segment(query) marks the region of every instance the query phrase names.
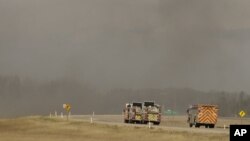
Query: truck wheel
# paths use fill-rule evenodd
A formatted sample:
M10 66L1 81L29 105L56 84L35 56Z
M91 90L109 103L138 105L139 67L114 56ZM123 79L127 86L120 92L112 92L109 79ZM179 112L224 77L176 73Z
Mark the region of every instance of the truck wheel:
M193 124L191 123L189 123L189 127L192 128Z
M196 123L195 122L195 127L198 128L200 127L200 125Z
M161 124L159 123L161 122L155 122L152 124L157 125Z
M208 128L214 128L215 125L213 124L208 126L210 127Z

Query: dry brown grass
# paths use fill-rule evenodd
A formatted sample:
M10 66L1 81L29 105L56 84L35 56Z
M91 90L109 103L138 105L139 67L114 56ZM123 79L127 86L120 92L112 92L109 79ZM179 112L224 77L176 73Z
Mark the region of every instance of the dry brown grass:
M66 120L43 117L24 117L26 118L8 119L0 119L0 141L58 141L82 141L86 140L91 141L138 141L150 141L154 140L158 141L185 141L189 140L194 141L228 141L229 139L228 135L224 134L214 134L192 133L159 129L148 129L144 127L134 126L123 126L99 124L91 124L87 122L79 121L71 121L67 122Z

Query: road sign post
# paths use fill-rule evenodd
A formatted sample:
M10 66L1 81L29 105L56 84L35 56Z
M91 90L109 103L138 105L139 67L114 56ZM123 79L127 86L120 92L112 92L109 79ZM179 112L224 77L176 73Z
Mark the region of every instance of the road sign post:
M71 108L70 104L63 104L63 108L66 110L67 114L67 122L69 120L69 116Z
M239 113L241 123L242 125L242 119L246 114L245 110L244 112L242 109Z

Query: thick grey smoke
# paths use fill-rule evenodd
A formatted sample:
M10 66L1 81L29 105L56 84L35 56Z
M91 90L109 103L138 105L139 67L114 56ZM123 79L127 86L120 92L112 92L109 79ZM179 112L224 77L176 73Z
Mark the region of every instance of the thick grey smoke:
M108 89L117 88L155 88L178 87L188 87L200 90L220 90L235 91L244 90L249 92L250 76L249 49L250 21L250 2L246 0L174 0L61 0L0 0L0 75L17 75L23 78L27 77L39 80L54 80L66 77L75 79L90 84L95 87Z

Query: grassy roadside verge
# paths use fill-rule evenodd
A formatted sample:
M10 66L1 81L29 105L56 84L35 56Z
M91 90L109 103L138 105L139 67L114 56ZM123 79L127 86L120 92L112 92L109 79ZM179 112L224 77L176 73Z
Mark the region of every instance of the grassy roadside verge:
M70 140L79 141L87 140L90 141L128 141L153 141L151 140L164 141L166 140L171 141L189 141L187 140L196 141L228 141L229 139L228 135L223 134L187 133L189 132L174 131L158 129L149 129L141 127L133 126L129 127L127 126L123 126L99 124L91 124L87 122L77 121L67 121L60 119L50 118L37 116L35 117L27 117L12 119L0 119L0 141L49 141L72 141Z

